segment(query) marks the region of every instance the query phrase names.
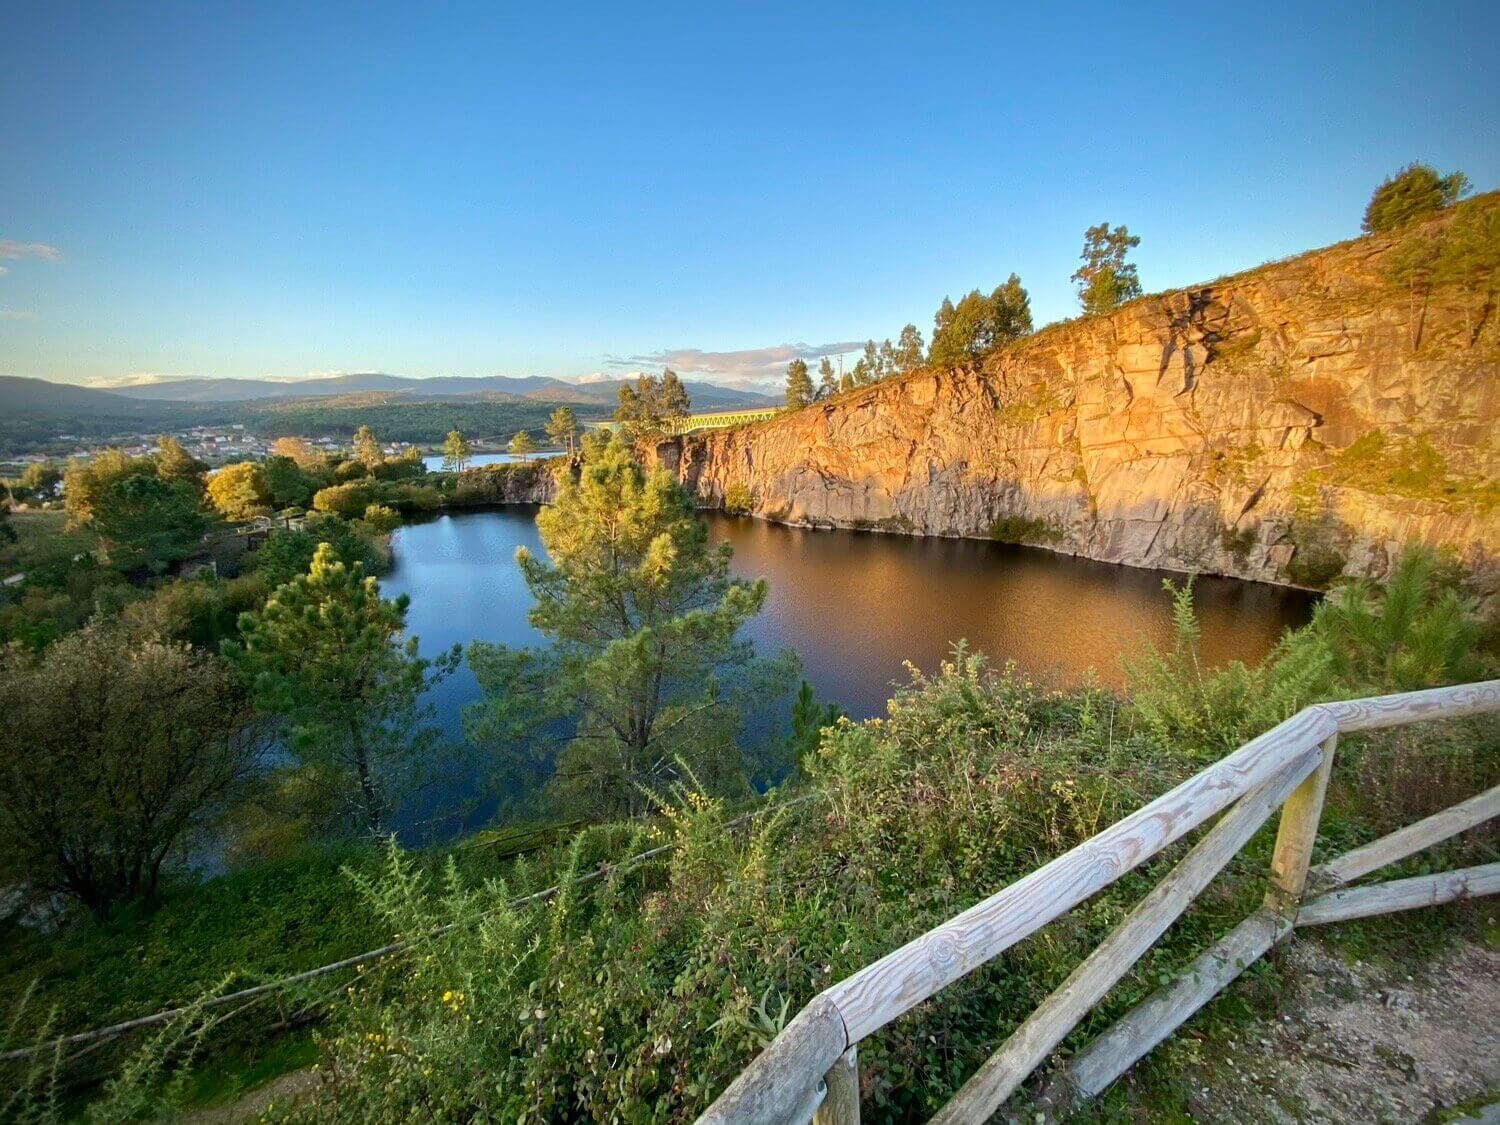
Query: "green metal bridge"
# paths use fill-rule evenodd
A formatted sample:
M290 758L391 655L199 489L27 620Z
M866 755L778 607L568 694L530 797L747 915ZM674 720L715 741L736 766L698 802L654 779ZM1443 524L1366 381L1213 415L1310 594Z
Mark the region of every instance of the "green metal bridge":
M779 408L761 408L692 414L676 419L668 424L668 432L676 436L700 430L732 427L770 419L782 412ZM612 421L602 421L594 424L599 428L615 430L620 425Z

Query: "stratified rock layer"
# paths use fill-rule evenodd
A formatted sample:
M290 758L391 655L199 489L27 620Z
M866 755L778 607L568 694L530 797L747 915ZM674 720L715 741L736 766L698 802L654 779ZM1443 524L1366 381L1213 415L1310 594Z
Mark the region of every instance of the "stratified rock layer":
M1000 538L1129 565L1226 574L1267 581L1321 586L1339 574L1381 576L1402 543L1421 542L1457 550L1473 570L1485 571L1496 554L1500 353L1493 266L1438 287L1396 285L1390 262L1415 237L1442 237L1454 221L1452 213L1397 236L1360 239L1195 288L1134 301L1110 315L1052 326L968 369L916 372L760 424L666 441L654 452L706 506L742 505L763 518L796 524L943 536ZM1500 220L1500 195L1462 205Z

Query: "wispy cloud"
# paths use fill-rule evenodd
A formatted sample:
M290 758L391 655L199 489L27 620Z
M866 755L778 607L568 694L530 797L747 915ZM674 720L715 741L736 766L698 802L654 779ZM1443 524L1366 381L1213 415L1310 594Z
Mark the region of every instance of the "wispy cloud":
M710 351L694 348L665 349L657 352L624 356L606 356L605 365L612 368L637 370L645 368L669 367L683 375L695 375L741 384L763 385L776 382L784 377L786 366L795 358L812 361L859 350L864 341L845 341L814 345L803 342L731 351Z
M8 268L0 266L0 276L3 276L9 272Z
M0 306L0 320L33 320L37 319L37 313L31 310L17 309Z
M9 260L16 260L29 258L47 261L59 261L62 257L61 251L55 247L41 242L28 242L0 239L0 259Z

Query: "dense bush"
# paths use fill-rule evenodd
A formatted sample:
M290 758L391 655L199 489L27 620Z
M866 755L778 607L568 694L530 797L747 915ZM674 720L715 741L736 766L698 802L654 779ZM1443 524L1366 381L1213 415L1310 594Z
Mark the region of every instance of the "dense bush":
M1164 587L1173 600L1174 642L1165 653L1148 642L1139 652L1120 659L1127 678L1127 692L1134 720L1157 740L1202 759L1214 759L1323 696L1331 684L1331 658L1324 647L1301 634L1287 636L1263 661L1251 667L1235 660L1219 668L1206 667L1198 655L1199 626L1193 609L1191 581L1179 587L1164 579Z
M723 510L726 514L735 515L746 515L751 513L753 509L753 497L747 486L741 483L736 483L728 487L725 492L723 502Z
M310 515L301 529L272 531L267 540L254 555L256 573L271 590L307 572L320 542L332 545L339 560L350 566L358 563L369 573L379 570L383 561L374 544L372 530L362 523L349 521L337 515Z
M1133 718L1161 742L1212 759L1315 701L1384 692L1414 690L1482 677L1485 658L1477 651L1480 623L1475 602L1461 594L1457 570L1443 567L1432 551L1415 547L1402 554L1384 585L1362 581L1348 583L1320 602L1308 627L1287 634L1266 658L1252 668L1236 660L1214 670L1201 664L1197 648L1199 631L1192 604L1191 582L1179 588L1168 580L1164 584L1174 600L1174 646L1166 653L1149 644L1121 661L1127 676L1127 694Z

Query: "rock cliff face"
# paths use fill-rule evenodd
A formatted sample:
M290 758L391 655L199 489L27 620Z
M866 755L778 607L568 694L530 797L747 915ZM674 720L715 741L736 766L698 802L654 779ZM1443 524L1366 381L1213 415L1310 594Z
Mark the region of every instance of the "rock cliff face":
M561 457L542 460L477 467L458 474L450 502L451 507L482 506L492 504L547 504L554 500L558 487L557 472L571 471Z
M1106 316L1054 325L968 369L916 372L756 425L665 441L654 453L707 506L732 505L781 522L926 535L999 538L1130 565L1216 573L1320 587L1340 574L1380 576L1401 544L1417 541L1454 549L1477 571L1489 570L1500 544L1496 516L1500 489L1500 314L1496 313L1500 196L1490 194L1446 214L1395 236L1364 238L1190 289L1139 299ZM1398 264L1439 247L1455 228L1479 247L1444 284L1402 277Z

